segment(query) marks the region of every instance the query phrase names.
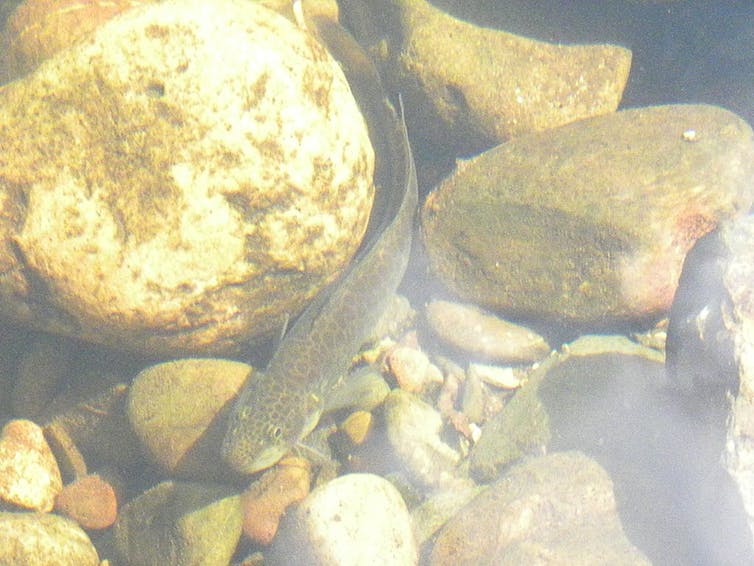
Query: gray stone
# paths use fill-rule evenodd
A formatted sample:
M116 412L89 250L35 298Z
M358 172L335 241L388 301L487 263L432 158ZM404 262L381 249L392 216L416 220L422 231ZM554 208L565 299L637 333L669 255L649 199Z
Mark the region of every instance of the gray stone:
M432 270L446 285L463 298L499 312L567 322L604 324L661 318L669 310L685 255L695 241L723 220L741 215L750 208L754 194L750 180L754 175L754 136L747 122L722 108L702 105L677 105L632 109L582 121L545 132L516 138L460 165L457 172L428 197L422 209L423 232Z

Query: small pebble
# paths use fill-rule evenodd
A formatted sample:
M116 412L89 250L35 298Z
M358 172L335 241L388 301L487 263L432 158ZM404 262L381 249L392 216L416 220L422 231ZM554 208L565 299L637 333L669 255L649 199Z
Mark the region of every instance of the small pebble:
M82 477L65 486L57 498L55 505L56 510L75 521L82 527L86 529L103 529L113 525L117 517L118 507L118 500L115 487L104 478L96 474L91 474Z
M373 415L369 412L365 411L355 411L346 418L341 425L340 428L348 438L352 445L360 445L364 443L373 427L374 419Z
M263 545L269 545L276 535L279 523L289 506L302 500L309 492L311 480L311 468L309 463L305 458L290 457L283 460L275 467L266 472L241 495L241 503L244 515L243 526L243 532L250 540Z
M469 375L473 375L479 378L483 382L489 385L503 389L515 389L521 386L524 380L525 373L512 367L506 367L475 363L470 363L468 371Z
M41 427L29 420L12 420L4 426L0 435L0 501L28 509L46 512L53 510L55 498L62 488L62 481L59 469L51 450L44 437Z
M392 350L387 358L388 365L400 388L407 392L416 393L424 391L428 385L442 383L443 379L441 372L429 359L425 353L414 348L399 346Z

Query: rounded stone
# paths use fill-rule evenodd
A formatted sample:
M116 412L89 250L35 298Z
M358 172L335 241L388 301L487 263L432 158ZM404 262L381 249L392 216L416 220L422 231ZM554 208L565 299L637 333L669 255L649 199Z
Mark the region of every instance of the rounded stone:
M406 505L395 487L383 478L370 474L346 474L316 489L292 512L286 516L281 524L279 533L269 553L270 564L304 564L313 566L339 564L359 565L376 564L389 564L400 566L418 565L418 550L414 538Z
M125 349L168 355L227 352L239 349L249 338L277 331L283 315L296 313L352 259L367 225L373 194L374 156L367 127L339 65L314 37L271 9L241 0L170 0L134 8L103 24L91 36L45 61L35 72L0 89L0 203L5 214L0 225L0 259L7 275L0 290L6 315L35 327Z

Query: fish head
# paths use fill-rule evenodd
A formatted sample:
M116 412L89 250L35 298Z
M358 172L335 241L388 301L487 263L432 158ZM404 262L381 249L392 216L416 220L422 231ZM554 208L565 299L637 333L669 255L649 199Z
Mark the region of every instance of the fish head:
M222 456L232 469L241 474L251 474L273 466L307 435L311 432L318 422L322 412L323 404L321 398L316 394L302 388L288 387L284 390L279 390L286 384L276 383L268 383L263 376L258 376L254 381L246 385L232 411L221 449Z

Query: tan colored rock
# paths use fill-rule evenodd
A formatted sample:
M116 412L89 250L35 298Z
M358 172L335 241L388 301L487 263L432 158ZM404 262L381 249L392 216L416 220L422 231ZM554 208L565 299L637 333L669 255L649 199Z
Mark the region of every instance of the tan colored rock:
M436 300L429 303L426 308L426 316L432 330L447 343L466 352L489 360L516 362L533 362L549 354L550 347L543 337L528 328L506 321L472 305L466 305L448 301Z
M42 62L61 50L72 45L90 33L100 25L122 11L149 1L145 0L26 0L15 9L8 20L0 40L0 78L5 74L6 81L14 80L32 71Z
M126 349L166 354L230 351L249 339L278 329L284 314L294 314L351 259L366 227L373 194L373 155L365 124L339 66L313 38L281 16L254 3L232 0L208 3L197 0L170 0L133 9L103 25L84 41L50 59L30 75L0 89L0 273L0 307L5 315L36 327Z
M39 511L48 512L52 510L55 498L62 488L62 481L57 464L39 426L29 420L12 420L4 426L0 435L0 501L20 507Z
M43 565L68 566L100 566L100 562L96 549L84 531L71 520L53 514L33 513L16 513L0 512L0 564L32 566Z
M423 233L433 271L459 296L500 312L535 318L585 323L656 319L668 313L684 258L696 239L713 229L720 221L748 212L754 196L751 180L754 175L754 136L747 122L720 107L701 105L671 105L627 110L513 140L464 163L457 172L428 197L422 211Z
M443 380L441 371L432 363L424 352L418 349L404 346L398 346L389 353L386 359L388 365L400 388L410 393L419 393L432 384L441 384Z
M188 358L151 366L138 374L132 384L127 403L128 419L148 454L170 477L209 480L227 479L228 467L220 463L219 450L226 427L226 414L233 400L254 368L247 364L230 360Z
M631 51L616 45L558 45L512 34L502 30L480 27L448 15L425 0L359 0L346 3L344 10L349 17L362 20L356 28L364 30L358 38L366 44L381 67L388 83L403 96L409 130L414 138L452 154L471 155L514 137L551 128L577 120L614 111L619 104L631 65Z

